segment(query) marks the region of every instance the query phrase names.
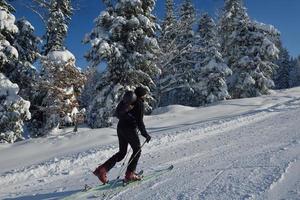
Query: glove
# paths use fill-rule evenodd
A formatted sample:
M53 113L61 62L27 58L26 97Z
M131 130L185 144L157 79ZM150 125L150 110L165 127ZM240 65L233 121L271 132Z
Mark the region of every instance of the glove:
M146 134L142 135L146 138L146 141L148 144L151 139L151 136L148 134Z

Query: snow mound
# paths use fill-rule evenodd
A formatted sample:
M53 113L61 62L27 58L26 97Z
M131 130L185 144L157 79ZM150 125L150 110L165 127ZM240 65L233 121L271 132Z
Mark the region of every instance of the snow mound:
M169 105L171 106L160 107L154 110L153 109L152 115L156 115L165 114L185 112L197 109L192 107L187 106L177 105Z
M74 55L69 51L67 50L63 50L65 51L53 51L49 52L47 56L50 61L55 63L58 64L62 64L72 62L70 63L75 63L76 60Z

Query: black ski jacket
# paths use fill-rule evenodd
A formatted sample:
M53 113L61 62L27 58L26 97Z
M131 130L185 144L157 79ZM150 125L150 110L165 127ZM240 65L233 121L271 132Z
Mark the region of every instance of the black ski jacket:
M137 99L135 103L133 104L134 106L132 110L128 111L128 106L125 105L122 101L118 104L115 115L119 118L118 128L127 129L134 129L138 128L143 136L146 137L148 134L145 127L143 119L144 115L144 103L142 99Z

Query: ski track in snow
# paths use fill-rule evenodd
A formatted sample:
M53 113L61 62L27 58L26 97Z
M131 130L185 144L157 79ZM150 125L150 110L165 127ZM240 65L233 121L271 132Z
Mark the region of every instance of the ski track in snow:
M300 197L299 191L295 191L291 190L292 188L286 187L289 185L294 185L294 187L293 188L300 188L300 179L299 181L300 173L300 162L299 157L298 159L293 161L289 163L283 174L281 174L280 178L276 181L271 184L270 189L271 190L267 191L267 195L268 199L284 199L284 197L288 197L290 199L295 199ZM298 184L297 186L295 185Z
M293 133L286 139L276 132L276 137L281 137L278 142L263 135L259 138L257 131L263 129L272 130L270 126L276 126L280 119L268 121L272 117L282 118L289 117L283 113L300 111L299 98L298 98L263 109L221 119L207 121L166 130L159 131L149 145L144 150L139 166L146 170L148 166L174 164L175 168L168 174L150 181L146 181L131 188L130 187L116 195L112 199L176 199L180 200L195 199L277 199L287 197L291 199L300 199L299 160L300 145L299 134ZM3 173L0 177L0 198L25 200L26 199L57 199L80 190L84 183L97 184L97 180L91 174L91 170L101 162L117 152L117 145L108 145L73 155L56 158L40 164ZM110 172L110 177L115 177L120 169L120 164ZM261 129L251 129L252 126L259 126ZM289 190L287 184L292 185L293 189ZM258 138L263 141L256 141L252 138ZM12 191L11 195L5 192ZM249 147L249 152L244 150ZM295 139L290 141L290 137Z

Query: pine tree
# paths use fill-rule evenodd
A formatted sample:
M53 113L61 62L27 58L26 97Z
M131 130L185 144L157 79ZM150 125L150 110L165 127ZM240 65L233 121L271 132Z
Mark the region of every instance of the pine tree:
M27 100L31 101L34 94L34 89L37 85L39 76L37 71L33 64L39 57L39 50L38 45L42 42L38 37L34 35L34 27L30 23L30 22L24 19L16 21L17 28L18 26L19 31L15 38L14 45L19 53L19 61L15 64L16 68L12 74L11 72L10 77L11 81L18 84L20 89L19 95L23 98Z
M81 106L84 108L86 108L91 104L92 104L94 97L95 99L96 93L96 87L98 80L101 75L101 72L98 72L96 68L87 68L84 73L87 80L85 83L83 90L80 97Z
M17 84L13 84L8 78L3 75L5 74L0 73L0 142L7 142L12 143L19 140L23 140L23 125L25 120L29 120L31 116L29 110L30 102L25 100L18 95L18 91L19 89Z
M185 0L181 6L180 13L180 18L178 22L172 24L172 26L169 26L169 30L162 35L165 40L160 40L160 45L163 49L162 56L166 59L159 58L160 62L159 65L161 66L162 74L159 80L159 91L160 101L159 105L162 106L173 104L190 105L190 98L195 94L190 84L190 82L192 75L191 73L194 62L192 55L192 47L194 35L193 26L195 19L195 10L191 0ZM168 15L166 17L165 24L167 24ZM168 18L172 19L175 17L170 17ZM167 3L167 9L169 6ZM168 23L171 24L171 21Z
M298 58L292 59L291 60L291 65L289 75L289 83L290 87L295 87L300 86L300 55Z
M47 55L50 51L59 50L65 50L64 41L66 37L68 29L68 25L71 18L73 9L71 4L71 0L51 0L50 2L49 15L47 23L47 31L45 36L46 42L44 48L44 55Z
M151 14L154 8L155 0L138 0L136 1L119 1L114 6L108 7L100 15L96 20L96 26L89 35L85 38L85 43L91 43L92 47L87 55L87 59L94 68L98 66L101 62L107 62L107 66L104 72L98 78L98 82L96 87L97 91L97 95L88 109L88 123L92 128L110 126L112 122L112 114L123 92L128 89L132 89L137 86L145 86L152 92L155 85L153 79L161 72L154 62L156 59L156 54L159 49L155 36L158 26L155 22L155 17Z
M184 72L183 68L188 68L194 64L188 61L192 60L190 56L191 51L191 47L194 39L194 34L193 27L195 20L195 9L193 5L191 0L184 0L184 1L181 7L180 14L179 24L178 28L180 29L179 35L177 39L178 46L179 50L186 49L185 53L181 54L181 55L179 66L180 69L181 67Z
M164 20L162 24L162 35L165 35L168 30L169 30L172 25L173 27L175 23L176 25L176 19L174 7L174 0L166 0L165 3L166 15Z
M228 43L231 38L230 39L231 34L246 24L249 23L250 19L246 11L246 9L243 5L243 0L225 0L225 4L222 12L223 12L219 21L219 35L220 39L221 51L222 55L226 57L226 58L229 57L230 53L230 46L228 46Z
M186 32L188 33L193 30L193 24L195 21L195 10L194 6L192 2L192 0L184 0L182 6L181 4L180 13L180 22L187 28Z
M274 26L261 23L254 21L249 26L250 33L249 52L248 57L253 60L253 77L255 81L256 94L253 96L259 96L265 94L269 94L269 90L275 86L273 79L275 71L278 67L276 64L276 59L278 59L279 51L276 45L276 38L279 38L280 33Z
M64 40L66 36L69 22L71 18L72 10L71 0L50 0L49 16L46 35L46 43L44 47L44 56L41 57L42 68L41 69L41 76L37 90L36 88L37 93L32 101L36 107L32 113L33 117L31 125L31 130L34 136L45 135L54 128L62 128L66 126L71 126L75 124L77 115L80 111L79 100L78 100L86 78L79 68L76 67L76 60L73 54L67 50L64 44Z
M276 71L274 75L274 79L275 85L277 89L282 89L289 88L290 86L289 82L290 80L290 73L289 75L292 66L291 59L291 58L287 49L282 46L282 44L280 44L279 49L280 51L278 60L276 62L277 66L278 64L278 68Z
M195 82L193 86L195 93L193 101L195 105L201 105L213 102L230 98L227 89L226 79L232 72L225 63L223 59L221 54L219 53L220 45L217 41L217 29L216 25L211 17L206 13L201 16L199 29L199 33L198 52L195 56L199 61L194 68L194 77L193 79ZM198 45L193 45L196 47Z
M22 139L23 129L23 121L30 119L30 114L29 109L30 103L21 98L18 94L19 89L17 84L13 84L5 75L9 75L11 71L15 70L14 64L18 61L19 54L16 48L12 46L15 35L19 31L17 26L15 24L15 17L11 14L15 9L4 0L0 0L0 65L0 142L14 142L17 140Z
M165 4L166 14L164 21L162 22L162 26L161 33L158 40L160 48L160 52L158 56L157 62L162 72L156 81L157 83L156 94L158 101L157 106L161 106L168 105L176 100L170 97L169 93L176 89L180 84L180 77L176 73L176 69L174 65L175 61L180 55L177 41L178 41L177 37L179 36L178 25L176 18L173 0L166 0Z
M84 115L84 110L80 110L79 97L83 89L85 82L85 76L75 65L75 56L67 50L62 51L50 51L47 56L42 58L42 64L41 79L33 103L37 106L32 113L33 117L31 125L31 130L34 136L38 136L45 135L54 128L62 128L75 125L78 116Z
M173 0L166 0L166 6L165 4L166 14L165 19L163 20L161 29L160 33L162 34L159 37L159 45L161 49L162 53L168 53L166 52L171 50L169 49L174 46L174 39L176 38L177 34L177 29L176 31L177 23L174 8L174 4Z
M277 66L273 62L277 56L279 51L276 47L275 42L272 38L277 38L278 31L274 27L251 21L248 16L245 8L242 3L242 0L226 0L224 11L221 19L220 30L221 37L222 53L228 65L234 73L228 80L230 90L232 97L236 98L253 97L268 93L270 88L274 86L273 80L272 79L274 70Z
M38 74L34 66L32 65L36 60L39 54L38 45L40 41L38 37L35 36L33 32L34 30L33 26L26 20L23 19L18 21L13 25L16 26L18 31L10 35L6 34L10 43L12 44L17 51L18 55L18 59L14 59L9 61L9 63L6 63L6 68L1 71L9 78L11 82L18 84L20 90L19 95L26 100L30 100L30 98L33 94L33 85L36 84Z
M9 13L15 12L15 8L11 5L9 3L8 4L6 0L0 0L0 4L1 10L5 10L6 11Z
M1 60L2 60L0 68L0 72L4 73L7 76L13 71L15 70L15 64L18 60L19 54L16 48L12 46L14 42L15 38L15 36L19 31L18 27L15 24L15 17L11 12L15 11L13 7L4 0L0 0L0 9L1 14L0 18L1 22L0 32L1 50L2 54L1 55Z

